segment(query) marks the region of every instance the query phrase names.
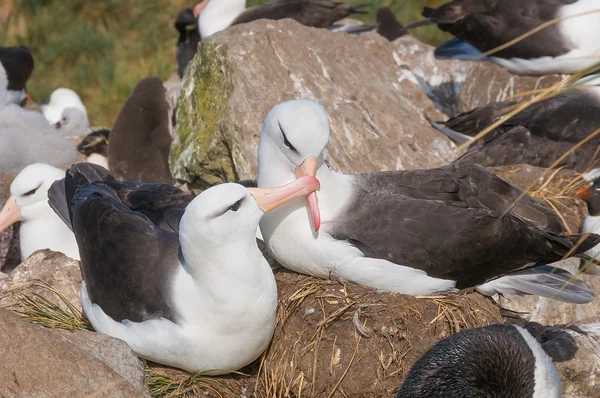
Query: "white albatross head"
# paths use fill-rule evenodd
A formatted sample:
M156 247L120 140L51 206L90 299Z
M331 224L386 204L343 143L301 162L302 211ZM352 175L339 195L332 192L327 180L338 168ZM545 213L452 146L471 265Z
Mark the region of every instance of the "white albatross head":
M65 173L64 171L49 165L40 163L35 163L24 168L17 176L12 183L10 189L11 195L0 212L0 232L4 230L19 220L25 222L47 214L54 214L47 202L48 196L47 192L53 182L64 177Z
M42 112L50 124L53 125L60 121L64 109L70 107L76 108L83 112L87 121L87 111L80 98L77 93L72 90L65 88L58 88L51 95L49 103L41 106Z
M231 24L246 8L246 0L204 0L194 8L194 14L199 14L198 23L200 34L202 39L206 38L220 31L227 29Z
M262 215L296 198L311 194L320 188L318 180L314 177L306 176L283 186L270 188L246 188L241 185L233 183L220 184L203 192L189 203L182 218L179 232L182 250L185 258L191 258L195 256L189 249L194 247L206 252L218 247L237 245L250 245L256 248L255 235Z
M306 175L315 176L318 169L324 165L323 152L329 140L330 132L328 113L317 103L309 100L292 100L277 105L269 111L265 117L260 137L258 152L258 176L259 186L281 184ZM320 227L320 214L317 202L317 194L313 193L307 197L307 205L314 231L318 231Z

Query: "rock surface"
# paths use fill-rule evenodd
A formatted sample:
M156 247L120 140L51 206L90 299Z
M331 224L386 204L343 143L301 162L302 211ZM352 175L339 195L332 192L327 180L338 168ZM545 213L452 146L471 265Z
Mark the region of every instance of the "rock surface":
M394 55L394 46L374 32L356 36L303 26L291 20L271 21L262 20L253 23L232 27L202 42L185 76L177 110L177 125L170 157L171 170L176 178L197 190L219 182L256 177L257 168L256 155L259 135L266 112L278 103L292 99L315 99L330 113L332 135L325 156L333 168L351 172L432 167L444 164L453 158L452 143L429 126L423 116L423 111L433 117L442 117L414 79L410 79Z
M17 291L21 288L28 287L33 283L42 281L52 286L57 290L77 308L81 310L80 292L81 278L81 274L79 266L79 262L68 257L62 253L54 252L49 249L43 249L35 252L18 266L11 274L0 280L0 303L5 303L11 300L11 296L10 292ZM55 294L43 287L36 287L32 290L51 301L62 306L64 305Z
M23 321L17 316L5 310L0 310L0 350L2 357L0 364L0 396L9 398L16 397L67 397L84 396L105 397L138 397L149 396L144 380L144 369L142 364L124 342L110 337L82 331L74 332L60 331L49 329Z
M539 77L520 76L509 73L506 69L490 62L479 62L459 60L439 60L434 57L434 47L419 41L413 37L406 35L393 42L394 50L393 56L421 86L423 90L433 102L439 110L450 116L493 102L504 101L517 94L537 89L546 88L561 80L559 75ZM529 95L522 98L529 99L533 96ZM408 79L412 78L407 74Z

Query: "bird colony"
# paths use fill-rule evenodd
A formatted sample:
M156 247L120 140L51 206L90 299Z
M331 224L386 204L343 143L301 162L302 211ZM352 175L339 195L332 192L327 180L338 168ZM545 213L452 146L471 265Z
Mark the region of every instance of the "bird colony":
M34 56L26 46L0 48L0 172L14 177L0 216L0 233L20 224L17 235L21 261L42 248L60 252L79 262L82 278L80 294L82 312L95 331L124 341L140 359L209 377L240 371L252 374L272 341L277 322L278 290L275 273L285 270L352 288L355 284L389 295L453 297L475 291L494 300L519 296L536 296L581 307L593 302L599 292L580 276L596 277L600 263L600 178L594 180L600 165L600 81L594 73L600 64L600 3L593 0L550 0L518 1L456 0L423 11L423 19L402 26L389 8L378 8L375 23L352 23L346 17L360 18L372 4L347 4L325 0L274 0L247 9L245 0L205 0L172 16L178 36L173 70L177 70L176 85L151 76L140 79L110 128L92 127L82 98L69 88L56 88L46 105L36 106L25 85L34 72ZM258 140L254 179L217 184L195 195L170 172L169 155L183 113L176 113L181 91L203 83L188 66L206 42L232 28L249 35L258 20L292 20L311 29L329 30L328 35L369 36L399 43L421 26L433 25L453 37L434 51L436 60L494 63L516 76L563 75L563 83L529 102L518 96L430 121L436 133L458 151L454 160L436 168L403 170L397 163L366 173L349 173L330 165L328 147L336 136L346 134L331 123L335 110L298 90L296 98L273 103L254 133ZM507 318L505 322L458 332L444 338L421 356L388 394L400 398L490 397L557 398L566 394L554 362L575 343L570 335L550 347L536 328L562 328L566 325L517 324ZM576 189L565 194L585 205L581 232L566 226L560 208L494 174L495 167L517 165L571 171ZM571 258L581 264L577 271L564 269L560 261Z

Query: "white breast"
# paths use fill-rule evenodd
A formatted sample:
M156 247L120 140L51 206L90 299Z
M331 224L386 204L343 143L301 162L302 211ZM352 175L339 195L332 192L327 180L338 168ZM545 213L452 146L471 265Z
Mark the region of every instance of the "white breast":
M585 219L583 227L582 232L587 232L591 233L600 234L600 216L592 216L588 215ZM595 258L600 259L600 244L595 247L587 251L586 254L590 256Z

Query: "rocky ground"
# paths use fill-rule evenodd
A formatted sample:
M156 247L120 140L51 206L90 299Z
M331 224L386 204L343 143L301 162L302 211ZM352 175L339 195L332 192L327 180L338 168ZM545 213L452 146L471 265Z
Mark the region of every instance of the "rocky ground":
M573 306L533 297L514 299L497 298L497 303L476 293L457 296L419 298L381 293L355 285L324 281L275 269L279 292L278 322L273 342L262 358L236 375L216 378L197 376L152 364L143 365L123 342L83 330L89 327L81 316L78 292L81 279L77 262L48 250L35 253L0 282L0 304L14 313L0 309L0 353L0 396L130 396L167 395L273 397L390 397L416 359L440 339L460 330L500 322L503 314L512 322L534 321L552 325L574 325L572 334L580 345L574 359L557 365L568 397L600 397L595 381L599 377L600 349L593 324L600 322L599 299L588 305ZM408 37L390 43L373 32L356 37L306 27L287 21L259 21L229 29L203 42L183 81L171 156L173 174L197 192L214 183L255 176L258 139L264 115L275 104L293 98L317 99L331 115L332 138L326 156L332 168L348 172L435 167L449 162L457 156L453 143L429 126L424 115L439 120L477 106L552 85L559 77L530 78L515 76L492 64L455 61L435 61L431 47ZM544 170L524 165L492 169L498 174L558 210L572 233L580 229L586 206L574 198L574 192L583 184L576 172L549 173L540 180ZM20 262L11 230L0 235L0 266L7 270ZM0 206L6 199L11 176L0 176ZM600 285L595 276L581 276L600 293ZM571 261L562 265L574 271L579 265Z

